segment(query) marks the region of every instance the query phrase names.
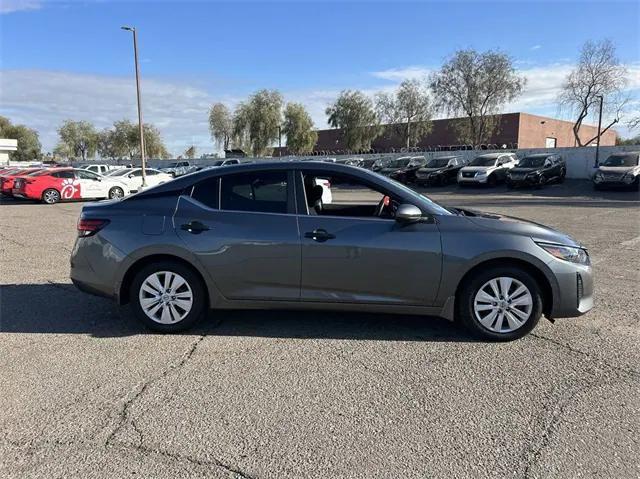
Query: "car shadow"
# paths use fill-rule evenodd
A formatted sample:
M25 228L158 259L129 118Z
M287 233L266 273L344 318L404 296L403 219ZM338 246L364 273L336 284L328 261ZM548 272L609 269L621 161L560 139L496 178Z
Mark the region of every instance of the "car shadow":
M462 329L445 319L422 316L343 312L276 310L217 310L211 312L205 320L185 334L203 334L213 336L237 336L275 338L380 340L397 341L471 342L476 341ZM48 283L44 284L13 284L0 286L0 333L66 334L86 334L95 337L121 337L146 334L153 334L134 318L128 307L120 307L110 300L84 294L68 283Z

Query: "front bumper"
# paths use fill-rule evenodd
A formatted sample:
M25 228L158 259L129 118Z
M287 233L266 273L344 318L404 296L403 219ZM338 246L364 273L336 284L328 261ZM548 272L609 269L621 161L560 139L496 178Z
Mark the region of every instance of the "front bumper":
M487 176L477 177L468 177L458 176L456 181L460 184L487 184L488 180L488 174Z
M594 307L594 288L593 271L591 266L579 265L560 260L555 260L548 264L553 273L556 283L552 289L553 299L553 305L551 310L548 315L552 318L564 318L577 317L586 313Z
M507 177L507 184L514 186L533 186L539 184L539 177L525 177L519 178Z

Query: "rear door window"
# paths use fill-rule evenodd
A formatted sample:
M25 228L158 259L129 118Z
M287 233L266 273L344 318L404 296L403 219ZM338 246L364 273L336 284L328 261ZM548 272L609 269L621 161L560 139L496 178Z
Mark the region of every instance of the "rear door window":
M218 176L213 178L209 178L198 183L193 188L191 197L208 207L214 209L219 209L219 180Z
M286 171L261 171L221 176L220 208L224 210L276 213L287 213L289 193L288 176Z

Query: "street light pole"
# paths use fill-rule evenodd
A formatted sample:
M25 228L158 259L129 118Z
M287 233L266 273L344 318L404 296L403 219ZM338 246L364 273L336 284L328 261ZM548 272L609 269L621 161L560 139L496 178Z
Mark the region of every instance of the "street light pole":
M144 139L143 122L141 104L140 75L139 68L137 42L137 32L134 27L122 26L121 29L133 32L134 55L136 79L137 101L138 116L140 143L141 162L142 182L142 186L143 188L147 186L146 177L146 165L145 154Z
M597 95L600 101L599 108L599 117L598 121L597 140L596 147L595 162L594 167L598 169L599 161L599 151L600 143L601 129L601 125L603 105L603 95Z

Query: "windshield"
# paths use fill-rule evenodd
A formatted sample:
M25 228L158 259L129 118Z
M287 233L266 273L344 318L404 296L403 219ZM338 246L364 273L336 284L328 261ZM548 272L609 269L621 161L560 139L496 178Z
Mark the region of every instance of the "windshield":
M397 158L399 159L392 160L389 165L389 167L398 168L407 166L408 164L411 160L410 158Z
M416 205L423 205L435 214L442 215L449 215L456 214L427 197L417 192L405 185L391 178L383 176L376 172L370 172L370 174L383 178L385 182L391 182L414 200Z
M535 168L543 166L545 161L546 161L546 157L525 157L518 163L518 167L529 168Z
M413 167L417 166L421 166L425 164L426 163L426 159L422 157L418 157L420 158L414 158L409 161L408 166Z
M214 162L210 165L213 166L221 166L223 164L224 160L219 160Z
M444 158L446 159L433 159L429 161L426 165L427 168L440 168L445 167L449 164L447 163L451 160Z
M638 154L616 154L608 157L602 165L612 167L629 167L636 166L640 163L638 162L639 156Z
M469 164L469 166L494 166L497 160L497 158L493 157L484 157L480 156L473 159Z

